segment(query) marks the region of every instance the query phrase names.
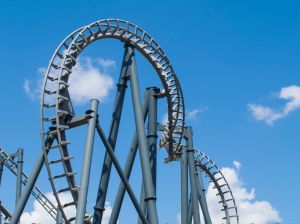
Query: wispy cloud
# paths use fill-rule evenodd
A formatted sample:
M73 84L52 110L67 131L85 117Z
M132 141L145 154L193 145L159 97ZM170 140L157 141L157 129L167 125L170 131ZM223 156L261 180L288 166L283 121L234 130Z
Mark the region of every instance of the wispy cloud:
M192 121L196 121L198 118L199 114L204 112L208 110L209 109L206 105L206 107L201 107L191 110L187 110L186 115L185 113L185 118L188 120ZM160 120L161 120L161 124L166 125L168 122L168 113L167 113L163 114L163 115Z
M208 110L208 109L207 105L206 107L197 108L189 111L187 111L186 116L187 119L194 121L198 119L199 114L204 112Z
M279 99L282 99L287 101L285 105L278 111L275 110L270 107L264 106L257 104L248 104L248 108L251 113L256 120L263 121L267 124L269 125L273 125L275 121L276 121L285 117L293 111L294 111L299 108L300 108L300 86L292 85L293 86L283 87L278 94L276 94Z
M72 102L79 105L88 102L90 99L95 98L99 99L101 101L105 100L113 88L113 80L110 74L109 74L115 66L115 61L108 59L98 59L100 58L94 60L89 57L82 57L77 60L77 64L74 68L69 80L69 90L72 100ZM45 76L46 68L40 68L36 71L38 75L35 80L25 79L23 85L23 90L31 100L38 100L41 94L43 82Z

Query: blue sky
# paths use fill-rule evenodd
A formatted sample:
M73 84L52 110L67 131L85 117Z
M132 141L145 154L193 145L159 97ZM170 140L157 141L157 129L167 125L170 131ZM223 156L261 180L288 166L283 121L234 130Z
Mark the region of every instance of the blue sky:
M233 161L238 161L242 166L238 172L244 187L250 190L255 187L256 201L268 201L278 212L284 224L300 223L298 189L300 188L298 163L300 154L299 148L300 144L298 134L300 130L299 90L300 54L299 1L191 1L153 1L145 3L138 1L59 1L11 1L3 0L0 4L0 47L1 51L0 100L1 104L0 117L0 146L8 152L13 152L20 146L25 147L25 172L30 173L34 159L40 150L39 121L39 101L30 99L23 88L26 79L34 84L40 77L38 69L46 67L56 47L67 35L77 28L103 18L119 18L128 20L140 26L153 36L167 54L177 74L183 89L187 112L195 112L187 121L194 129L194 141L196 148L204 149L220 167L233 167ZM117 81L123 46L115 41L105 41L88 48L81 57L91 59L94 65L103 73L111 75ZM139 70L141 80L141 87L145 87L151 83L160 84L151 67L139 56L140 63ZM161 222L176 223L176 215L180 210L178 204L169 210L162 208ZM166 165L160 164L162 176L179 169L178 164ZM113 60L116 64L106 70L97 63L97 59ZM39 184L47 193L50 189L44 169ZM103 108L111 106L113 102L113 90L103 103ZM292 109L278 119L269 118L284 113L289 101L293 103ZM2 187L0 197L10 201L4 192L12 190ZM177 194L178 190L174 189L170 195L163 196L165 200L172 200L172 196ZM161 181L161 191L167 187L167 182ZM83 111L88 105L82 105L77 108ZM7 175L7 181L12 184L13 178ZM121 142L126 140L128 133L124 133ZM94 178L92 185L98 183L98 178ZM164 110L160 108L160 117L163 117ZM109 200L113 202L113 188ZM103 109L104 117L110 114ZM104 118L103 125L107 127L108 123ZM111 183L117 183L117 178L113 178ZM131 112L130 107L126 106L125 110ZM252 111L250 105L256 105ZM138 169L134 175L139 176ZM285 89L287 96L282 93ZM8 208L13 206L12 201ZM176 184L175 178L172 183Z

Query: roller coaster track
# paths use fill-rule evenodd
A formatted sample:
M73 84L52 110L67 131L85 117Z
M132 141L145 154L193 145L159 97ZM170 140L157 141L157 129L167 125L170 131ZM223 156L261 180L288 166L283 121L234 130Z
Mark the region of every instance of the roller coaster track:
M56 217L56 212L57 214L56 208L52 202L47 198L37 186L34 186L34 187L31 193L33 196L48 213L54 220ZM17 175L17 164L4 150L0 148L0 162L4 164L16 177ZM28 180L28 176L24 173L22 173L22 184L25 186Z
M73 158L70 154L70 142L67 140L66 133L72 126L73 119L76 118L69 91L69 78L72 74L72 69L75 65L76 61L80 54L88 45L97 40L109 38L116 39L131 45L136 49L148 60L155 70L162 83L163 89L162 95L166 97L167 101L168 121L162 133L160 140L160 146L166 149L168 156L165 161L169 162L180 159L183 134L185 125L184 121L185 113L183 96L180 84L169 60L164 52L154 39L143 30L137 26L127 21L115 19L104 19L83 27L75 31L65 38L55 51L50 61L46 74L43 87L40 107L41 109L41 137L45 158L45 162L50 181L58 206L61 211L65 223L71 223L76 219L67 215L66 209L72 207L76 209L77 205L79 188L76 184L75 178L76 172L73 171L71 162ZM211 179L214 183L219 193L225 212L225 218L228 224L229 219L235 217L238 221L237 211L233 197L229 187L222 173L214 164L211 160L207 160L205 164L201 163L207 157L200 153L197 158L197 164ZM55 145L47 145L45 142L50 136L54 136L55 140ZM70 201L63 203L62 194L68 194L72 196ZM217 174L221 175L222 180L226 182L226 185L220 184L221 179L215 178ZM232 202L234 207L228 205ZM207 167L207 165L213 165L213 167ZM227 199L226 195L232 196ZM211 173L215 169L216 173ZM236 212L231 214L231 210ZM228 190L225 189L227 185Z
M66 138L66 132L69 128L69 124L74 115L74 111L68 89L69 86L68 81L77 58L83 49L96 40L107 38L113 38L133 45L141 54L145 56L155 69L163 85L168 104L168 122L160 140L160 145L166 149L169 155L166 162L178 159L180 155L180 143L182 139L184 126L184 103L181 88L171 64L164 52L151 36L137 26L132 24L127 21L114 19L107 19L98 21L77 30L68 36L59 46L56 50L52 58L48 67L44 83L41 102L41 130L43 146L46 159L46 165L55 197L62 212L62 216L66 222L74 221L74 217L67 217L64 208L71 206L77 206L78 194L78 188L75 182L75 172L72 170L71 161L73 157L69 155L68 147L69 143ZM54 135L57 140L57 145L49 147L44 142L49 135ZM61 203L61 193L65 192L72 195L73 200L64 204ZM63 171L55 175L52 166L62 164ZM59 188L57 182L64 186ZM61 184L65 179L67 183Z
M239 218L236 203L229 185L221 170L218 167L207 155L202 152L198 151L196 154L196 160L195 158L196 166L210 178L210 182L213 183L215 189L219 192L215 195L220 197L220 201L219 202L222 206L223 207L221 211L226 215L222 218L226 221L227 224L231 223L229 224L239 223Z

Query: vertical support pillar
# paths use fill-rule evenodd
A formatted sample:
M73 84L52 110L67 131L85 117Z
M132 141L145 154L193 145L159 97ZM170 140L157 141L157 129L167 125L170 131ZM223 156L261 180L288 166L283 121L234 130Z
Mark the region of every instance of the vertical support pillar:
M92 157L94 138L97 119L98 109L98 100L92 98L91 103L91 111L92 109L91 117L88 122L88 126L87 137L84 155L82 168L80 184L78 203L76 214L76 224L83 224L84 222L86 207L87 198L90 173Z
M136 131L138 136L138 140L141 164L143 176L143 180L145 188L145 198L147 206L147 210L149 215L149 220L150 224L158 224L158 220L156 204L156 197L154 188L154 184L152 178L151 167L147 145L145 127L142 114L142 106L139 86L138 77L136 66L135 56L134 53L133 46L129 46L131 53L131 64L129 68L130 76L131 91L134 110L135 119L136 127Z
M209 214L208 207L205 194L205 190L201 173L199 169L199 168L196 167L197 175L198 173L198 178L195 178L196 185L198 193L198 197L200 202L201 208L203 215L205 223L206 224L212 224L212 222Z
M3 168L3 163L4 162L0 161L0 187L1 185L2 180Z
M192 224L193 211L191 199L191 194L190 196L189 202L188 217L188 224Z
M60 209L59 208L58 206L57 208L56 223L57 224L63 224L62 219L62 214Z
M121 182L119 186L118 192L113 207L109 222L109 224L113 224L117 223L117 222L121 208L122 203L124 198L126 188L123 182ZM125 174L127 179L129 179L133 165L137 150L138 146L138 144L137 133L135 133L131 143L130 149L128 155L125 166L124 170L124 174ZM148 103L149 99L148 95L148 91L147 91L144 96L143 115L144 120L145 122L148 112Z
M147 137L148 141L148 147L150 155L150 159L152 175L153 182L154 186L154 191L156 195L156 182L157 170L156 172L157 164L157 137L158 139L157 130L157 94L159 93L159 89L155 87L150 87L149 89L148 87L149 95L149 105L148 126L148 133Z
M32 172L28 181L20 198L14 211L12 215L12 217L9 223L12 224L17 224L19 220L27 202L31 192L35 184L39 174L41 170L45 160L44 158L44 154L43 150L41 150ZM54 138L55 137L51 136L46 140L46 144L45 145L50 148L53 142Z
M23 148L19 148L17 152L17 174L16 191L16 206L21 196L22 185L22 181L23 165Z
M147 89L149 100L148 126L147 141L149 153L149 155L151 167L152 178L154 186L154 191L156 195L156 176L157 170L156 172L157 164L157 137L158 139L157 132L157 99L156 95L159 93L159 89L155 87L149 87ZM144 184L142 184L142 185L140 200L141 207L145 213L146 209L145 192ZM138 223L141 223L141 220L139 220Z
M130 53L128 52L128 48L125 44L125 50L123 58L122 67L119 79L117 86L117 91L112 118L108 140L113 150L115 150L115 146L118 133L119 126L123 105L126 90L127 86L128 67L130 58ZM102 170L101 177L98 190L96 203L94 207L94 213L93 224L100 224L102 220L103 215L107 191L111 171L112 163L111 159L108 155L107 150L105 152L104 160Z
M197 173L195 165L194 156L193 140L192 137L193 136L191 127L186 127L185 132L185 136L187 143L187 150L188 162L190 179L191 193L191 199L193 211L193 218L194 224L200 224L200 215L199 204L197 188L196 183L196 176L195 176Z
M188 223L188 202L189 204L188 197L188 167L186 146L185 145L182 149L181 162L181 223Z
M2 224L2 212L1 207L2 209L1 203L1 199L0 201L0 224ZM2 164L0 160L0 167L1 169L1 164ZM1 181L1 175L0 177L0 183ZM2 166L2 168L3 168L3 167Z

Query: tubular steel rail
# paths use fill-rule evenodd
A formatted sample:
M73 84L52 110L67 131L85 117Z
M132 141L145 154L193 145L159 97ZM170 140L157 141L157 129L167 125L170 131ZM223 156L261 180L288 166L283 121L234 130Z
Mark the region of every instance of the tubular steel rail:
M57 211L55 206L53 204L42 192L37 186L34 186L34 187L31 193L33 196L40 204L49 214L51 217L55 219ZM17 176L17 164L4 150L0 148L0 162L4 164L13 174ZM28 176L24 173L22 173L22 184L25 186L28 180Z
M180 84L173 69L171 64L166 55L154 39L143 30L137 26L125 20L111 19L105 19L93 23L77 30L67 36L55 51L50 61L46 74L43 87L40 107L41 109L41 136L45 161L50 182L64 222L69 223L75 220L75 217L68 217L65 210L70 207L77 208L79 188L76 184L75 177L76 172L73 171L71 162L73 158L70 154L69 149L70 142L67 140L66 131L71 128L75 113L69 93L69 78L72 74L72 69L75 65L76 61L80 54L88 45L97 40L108 38L116 39L131 45L141 53L151 64L157 73L162 83L163 89L161 95L165 96L167 100L168 116L168 123L164 127L160 140L160 146L166 149L168 156L164 161L169 162L180 159L185 125L184 119L185 115L184 102L183 96ZM237 207L229 186L224 176L215 164L204 153L199 152L196 159L196 166L206 173L214 184L222 203L225 216L226 223L238 223ZM62 194L68 194L72 196L69 202L62 203ZM54 137L56 143L50 146L45 143L49 137ZM55 207L52 214L56 213Z
M226 222L228 224L239 223L239 218L237 208L233 194L229 185L225 177L222 172L218 167L207 155L202 152L198 151L195 160L196 164L200 169L203 172L210 178L210 182L214 183L214 187L218 192L215 196L219 196L221 200L218 202L223 205L221 206L224 207L220 210L226 214L223 218Z
M182 138L184 126L184 103L181 88L173 68L164 52L151 36L137 26L132 24L127 21L114 19L105 19L93 23L77 30L68 36L59 46L56 50L50 62L45 78L41 102L41 132L46 165L53 190L64 220L72 221L75 217L67 218L64 209L70 206L77 206L78 196L78 187L75 182L75 173L72 168L71 161L73 157L69 156L68 143L65 132L69 128L68 124L74 115L74 111L68 89L69 85L68 80L77 59L82 50L95 40L107 38L112 38L129 43L147 58L154 68L159 76L165 91L163 94L166 96L168 105L168 122L160 140L160 145L166 149L169 155L166 159L167 162L178 159L180 155L180 146ZM57 145L49 147L44 143L49 135L55 135L57 141ZM73 200L65 204L61 204L60 195L64 192L72 195ZM54 164L63 166L63 173L55 174L52 168ZM65 181L63 188L57 188L57 181ZM56 148L58 152L53 152Z

